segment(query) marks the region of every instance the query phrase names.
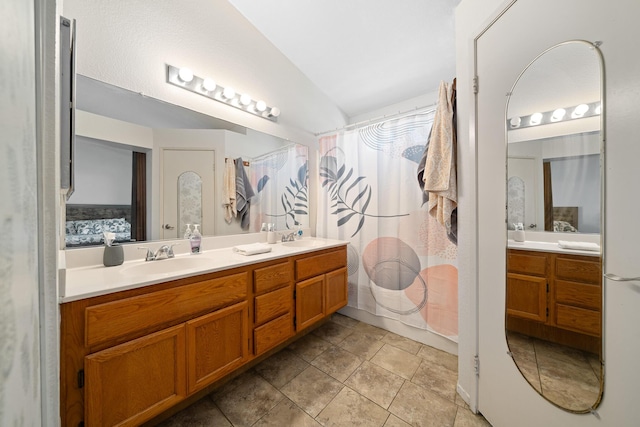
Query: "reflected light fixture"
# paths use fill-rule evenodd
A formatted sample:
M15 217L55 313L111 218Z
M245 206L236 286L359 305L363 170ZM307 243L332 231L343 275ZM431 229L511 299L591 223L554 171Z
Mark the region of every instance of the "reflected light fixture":
M189 68L181 68L170 65L166 65L167 77L167 83L206 97L271 121L277 122L277 118L281 112L279 108L275 107L269 107L264 100L253 100L250 95L244 93L240 95L231 87L223 87L216 83L213 79L196 76Z
M513 130L541 125L551 124L601 115L602 106L600 102L593 102L591 103L585 103L570 107L558 108L552 111L541 112L537 112L530 115L516 116L507 119L507 130Z

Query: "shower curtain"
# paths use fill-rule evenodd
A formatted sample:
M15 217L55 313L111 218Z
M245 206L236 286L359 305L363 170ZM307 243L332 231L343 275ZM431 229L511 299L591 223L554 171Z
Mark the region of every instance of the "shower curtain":
M262 223L274 223L277 230L295 229L299 223L303 228L309 228L308 186L308 147L296 144L292 144L283 148L251 160L250 171L250 181L256 194L251 201L251 227L253 231L260 231Z
M416 178L417 167L426 146L434 116L433 112L424 112L320 138L319 197L317 232L319 236L348 240L349 306L377 315L395 319L412 326L430 331L456 341L458 333L457 318L457 246L447 235L445 227L429 214Z

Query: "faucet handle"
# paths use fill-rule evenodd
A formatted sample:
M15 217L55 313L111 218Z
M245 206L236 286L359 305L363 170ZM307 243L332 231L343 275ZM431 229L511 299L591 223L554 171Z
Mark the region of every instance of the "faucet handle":
M173 249L174 246L178 246L181 244L179 243L176 243L168 245L166 252L168 258L174 258L175 256Z
M153 252L149 249L151 248L143 247L139 247L136 249L142 250L146 250L147 252L146 251L145 261L151 261L155 259Z

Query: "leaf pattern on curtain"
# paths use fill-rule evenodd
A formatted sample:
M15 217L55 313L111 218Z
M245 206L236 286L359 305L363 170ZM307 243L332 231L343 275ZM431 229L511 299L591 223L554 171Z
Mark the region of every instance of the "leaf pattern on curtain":
M259 231L262 223L276 223L276 230L291 229L296 226L309 227L309 199L308 186L309 182L308 169L308 147L296 144L292 144L284 148L252 160L251 162L250 177L252 183L256 189L256 196L252 199L251 222L254 231Z
M347 240L349 291L349 306L429 331L455 341L457 337L457 247L447 237L445 228L429 215L422 202L422 190L415 184L418 165L425 149L434 114L426 112L320 138L320 163L318 173L318 236Z

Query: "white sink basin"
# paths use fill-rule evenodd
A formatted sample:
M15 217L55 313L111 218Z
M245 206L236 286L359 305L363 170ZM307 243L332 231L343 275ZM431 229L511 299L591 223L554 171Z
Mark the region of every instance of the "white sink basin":
M314 247L321 246L325 244L323 240L309 239L301 239L303 240L298 240L289 242L285 242L281 244L284 246L297 247Z
M221 264L220 260L213 260L210 258L200 258L193 256L194 257L175 258L153 261L149 261L123 268L121 272L123 275L132 276L165 275L179 273L183 271L210 268Z

